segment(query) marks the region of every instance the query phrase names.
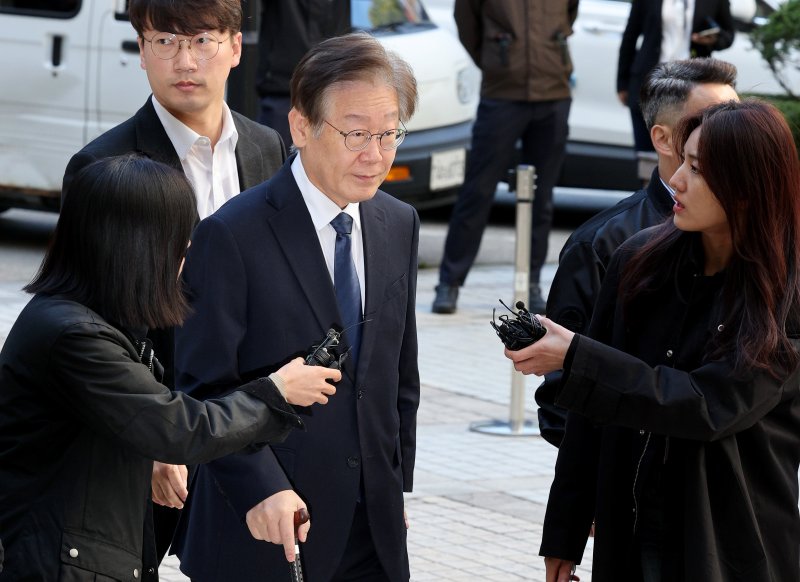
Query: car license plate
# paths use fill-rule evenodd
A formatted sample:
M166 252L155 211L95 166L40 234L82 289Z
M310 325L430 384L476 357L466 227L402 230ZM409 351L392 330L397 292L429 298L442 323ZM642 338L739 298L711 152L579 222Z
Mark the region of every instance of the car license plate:
M463 147L458 149L432 152L431 157L430 190L433 191L461 185L464 180L465 171L466 151Z

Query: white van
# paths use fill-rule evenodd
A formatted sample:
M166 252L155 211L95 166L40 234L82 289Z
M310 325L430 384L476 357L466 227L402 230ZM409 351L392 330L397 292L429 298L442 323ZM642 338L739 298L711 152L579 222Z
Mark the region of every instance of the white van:
M136 113L151 92L144 72L140 69L136 35L127 18L127 0L0 0L0 149L0 208L21 207L58 211L63 172L70 157L92 139ZM463 182L465 158L478 97L476 86L477 70L458 41L431 22L419 0L392 0L399 5L392 22L370 22L368 17L373 0L353 0L353 28L372 31L386 46L403 56L414 69L419 86L420 100L418 112L408 125L409 134L398 153L393 171L384 186L387 191L418 206L443 204L454 200L456 188ZM245 30L245 58L229 79L229 105L241 112L254 117L256 100L253 79L257 57L257 21L260 10L259 2L244 3L254 30Z

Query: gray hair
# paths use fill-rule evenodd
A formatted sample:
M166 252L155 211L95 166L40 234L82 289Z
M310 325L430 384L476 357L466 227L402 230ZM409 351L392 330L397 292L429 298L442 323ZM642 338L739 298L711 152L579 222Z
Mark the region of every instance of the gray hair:
M297 65L291 80L291 105L308 119L315 133L319 134L330 102L330 90L344 83L356 81L380 81L397 90L400 120L405 122L413 116L418 100L416 80L410 65L395 53L384 48L380 42L367 33L359 32L325 40L310 50Z

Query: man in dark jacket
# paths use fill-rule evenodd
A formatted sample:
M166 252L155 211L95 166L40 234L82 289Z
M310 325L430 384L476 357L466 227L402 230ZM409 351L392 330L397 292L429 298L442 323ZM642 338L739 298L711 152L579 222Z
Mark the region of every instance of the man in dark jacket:
M259 36L259 59L257 91L261 99L259 121L264 124L277 130L286 144L292 144L287 115L290 109L290 80L295 67L308 50L323 40L351 32L351 9L349 0L262 0L262 12Z
M578 0L455 0L455 17L461 42L482 72L481 98L475 123L465 179L451 216L433 307L433 313L451 313L455 311L459 288L464 282L477 254L493 201L498 180L513 163L517 140L522 140L522 162L535 165L537 174L537 186L533 209L530 275L530 308L543 313L545 306L539 286L540 271L546 258L548 236L552 220L552 192L563 162L568 131L568 118L571 102L569 80L572 69L566 38L572 34L572 24L577 16Z
M668 181L682 162L673 149L672 132L679 119L714 103L739 98L735 92L736 68L730 63L710 58L670 61L656 66L643 84L641 93L642 109L658 159L658 166L653 172L648 186L609 209L596 215L573 232L560 253L559 266L552 284L547 305L548 317L577 333L585 333L588 328L597 296L612 254L620 244L638 231L661 222L671 215L673 203ZM539 424L542 436L552 444L559 446L563 437L566 410L553 404L561 379L561 371L546 375L544 383L536 390L536 399L539 404Z

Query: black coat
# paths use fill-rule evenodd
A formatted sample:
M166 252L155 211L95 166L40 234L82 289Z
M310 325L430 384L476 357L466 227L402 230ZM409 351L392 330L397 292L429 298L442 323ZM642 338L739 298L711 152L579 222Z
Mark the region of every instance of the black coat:
M729 359L711 360L704 355L724 319L718 298L725 274L702 277L702 252L697 233L684 233L674 251L681 259L676 271L668 271L658 292L634 304L626 315L617 299L619 272L632 251L650 237L651 229L631 238L614 256L595 310L589 337L576 335L567 358L563 382L557 403L569 409L566 434L560 449L545 520L541 554L580 561L593 517L596 521L592 578L595 582L641 580L639 554L633 534L641 507L641 487L659 473L664 494L664 549L671 558L664 560L664 582L704 580L710 582L781 582L800 580L800 517L798 513L798 468L800 464L800 381L797 369L786 373L776 370L779 380L762 371L734 378Z
M625 240L643 229L663 222L671 213L673 202L671 196L660 179L657 167L653 172L648 186L593 217L576 229L566 242L560 253L558 268L549 292L546 312L549 318L577 333L587 333L595 303L613 253ZM555 396L561 381L561 370L545 375L545 381L536 389L535 398L540 407L538 412L541 435L550 443L559 446L562 439L567 410L554 405Z
M349 33L351 29L351 0L262 0L262 11L258 47L259 52L258 81L257 90L261 96L271 95L288 97L290 92L290 80L295 68L307 51L325 39Z
M157 579L154 549L145 532L153 459L173 463L199 463L246 448L250 443L284 439L291 427L303 425L269 380L259 378L217 402L202 402L164 388L142 362L131 339L85 306L65 299L36 295L23 310L11 330L0 355L0 533L6 552L0 580L33 582L115 580L134 582Z

